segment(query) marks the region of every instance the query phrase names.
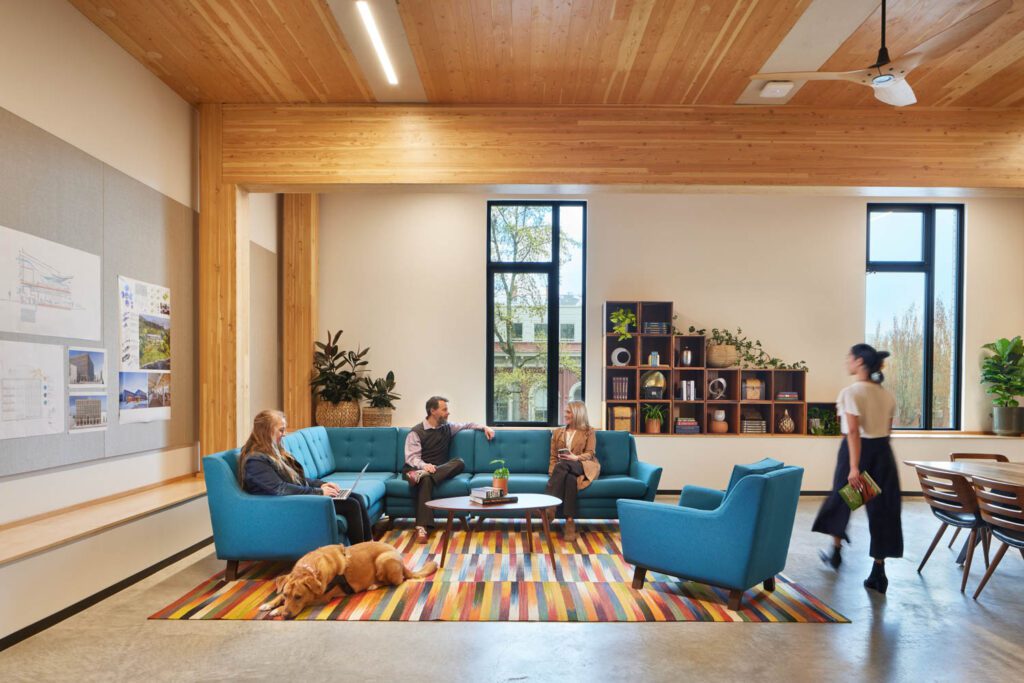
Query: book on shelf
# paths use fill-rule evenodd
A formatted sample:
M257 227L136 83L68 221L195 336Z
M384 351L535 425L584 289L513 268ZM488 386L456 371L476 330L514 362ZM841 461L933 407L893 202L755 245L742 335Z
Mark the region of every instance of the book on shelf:
M517 496L504 496L497 498L481 498L474 496L470 496L470 501L477 504L484 505L492 505L512 503L519 501Z
M612 377L612 400L628 400L629 388L629 381L628 377Z
M796 391L780 391L776 393L776 401L799 401L799 393Z
M694 380L681 380L679 383L679 390L678 392L679 400L686 401L692 401L696 400L696 388Z
M485 486L471 489L470 494L471 497L484 498L488 499L495 498L501 498L504 494L504 489Z
M644 322L642 326L642 334L652 334L665 335L670 334L670 327L668 322Z

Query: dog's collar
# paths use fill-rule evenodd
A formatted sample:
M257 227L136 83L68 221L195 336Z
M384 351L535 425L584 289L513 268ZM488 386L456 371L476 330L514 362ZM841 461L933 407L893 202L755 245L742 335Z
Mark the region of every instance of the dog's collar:
M351 586L343 574L339 574L329 583L326 592L334 588L339 588L347 595L353 595L356 591Z

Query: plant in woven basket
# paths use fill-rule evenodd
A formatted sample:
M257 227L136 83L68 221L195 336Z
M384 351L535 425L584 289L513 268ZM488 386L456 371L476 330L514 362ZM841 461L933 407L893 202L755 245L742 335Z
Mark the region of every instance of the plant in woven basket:
M712 347L732 347L735 351L736 360L742 368L779 369L786 369L807 371L808 368L804 360L793 363L787 363L768 354L764 349L761 340L749 340L743 333L741 328L737 328L735 333L725 329L713 328L709 336L706 329L689 326L689 333L706 336L709 356L713 353Z
M315 375L310 384L319 402L317 409L317 422L324 425L326 421L334 422L330 426L356 426L359 420L359 409L358 402L363 395L363 383L360 376L368 362L363 359L370 348L354 351L342 351L337 343L343 331L332 334L328 329L326 343L316 341L313 362ZM321 417L334 414L331 407L337 408L339 404L347 404L338 416L325 420Z
M363 410L363 426L390 426L392 414L395 408L394 401L399 399L400 395L393 391L396 384L393 371L389 371L385 377L375 379L363 378L363 394L368 400L370 406Z

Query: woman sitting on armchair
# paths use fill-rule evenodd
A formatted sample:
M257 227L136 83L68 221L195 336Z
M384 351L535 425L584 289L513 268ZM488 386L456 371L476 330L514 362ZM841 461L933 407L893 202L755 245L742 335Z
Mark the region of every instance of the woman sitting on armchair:
M248 493L260 495L322 495L334 498L335 512L345 517L348 527L347 534L352 544L370 540L371 530L367 508L362 496L353 492L347 499L338 498L341 492L337 484L306 477L302 465L283 447L282 440L287 430L285 415L277 410L265 410L256 415L252 432L242 449L239 457L238 474L241 486Z
M596 445L596 431L590 426L585 404L581 401L572 401L567 404L564 416L567 425L555 429L552 434L549 467L549 479L545 493L558 497L563 501L562 508L566 521L563 540L572 541L576 539L575 519L577 511L577 494L599 476L600 464L595 455Z

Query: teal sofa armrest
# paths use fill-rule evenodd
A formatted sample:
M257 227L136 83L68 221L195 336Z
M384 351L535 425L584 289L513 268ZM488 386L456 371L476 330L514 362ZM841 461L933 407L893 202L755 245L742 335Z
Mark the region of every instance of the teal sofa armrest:
M713 510L718 508L721 504L725 497L725 492L720 490L693 485L688 485L683 488L680 496L678 506L702 510Z
M633 460L630 464L629 472L629 476L644 482L647 487L643 500L649 501L653 501L658 489L663 468L637 460Z

